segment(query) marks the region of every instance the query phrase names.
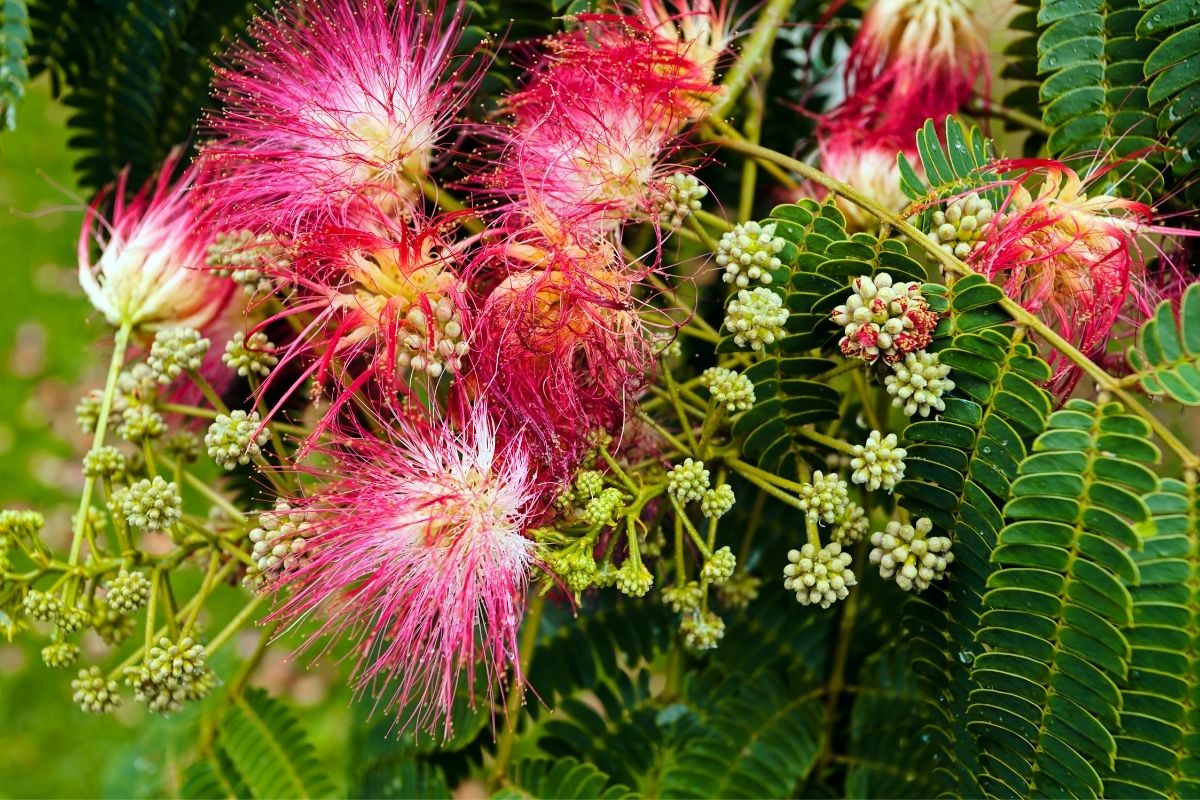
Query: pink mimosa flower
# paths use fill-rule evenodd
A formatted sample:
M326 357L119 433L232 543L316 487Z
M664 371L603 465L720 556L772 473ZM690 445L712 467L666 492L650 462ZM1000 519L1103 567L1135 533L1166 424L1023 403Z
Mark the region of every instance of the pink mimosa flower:
M835 135L818 139L818 155L821 170L853 187L893 211L899 212L910 202L901 189L897 155L905 150L912 161L919 161L911 147L912 136L903 141L897 137L847 129ZM852 232L877 230L879 226L879 220L853 202L839 196L834 201L847 220L847 230ZM798 192L799 196L812 196L823 200L829 193L820 185L804 185Z
M728 0L657 0L636 0L635 4L640 16L659 38L677 48L680 55L693 62L706 82L713 79L718 60L728 47L732 38L730 10Z
M485 408L480 404L458 430L447 423L428 424L400 418L381 439L371 435L330 445L331 481L311 497L291 501L291 514L301 513L306 521L302 550L268 576L267 590L288 592L273 617L291 622L315 613L326 620L307 646L328 635L357 641L357 664L353 679L359 691L383 692L380 705L400 712L399 727L451 735L451 711L457 693L466 692L475 704L476 670L481 667L487 680L486 701L491 706L494 692L523 691L517 643L529 573L535 558L534 543L523 535L538 496L527 452L516 437L499 448Z
M429 4L406 0L316 0L297 7L285 6L252 22L251 43L237 46L229 56L233 66L218 71L217 90L225 108L210 121L217 138L205 148L209 190L229 229L247 228L291 235L311 220L343 222L346 212L361 200L400 211L421 194L420 186L440 143L474 83L452 54L463 30L460 10L450 15L442 1Z
M80 285L91 302L113 326L130 325L137 334L153 336L159 330L177 327L205 328L226 310L235 288L231 281L205 269L208 247L213 238L212 213L195 205L192 189L197 173L190 168L175 182L170 179L178 164L180 154L177 150L166 160L157 178L148 182L130 201L126 201L127 173L122 172L111 191L112 211L106 220L99 211L111 193L104 189L89 207L82 226L77 248ZM101 257L93 263L91 256L91 241L98 243Z
M948 114L955 113L967 102L980 79L987 76L986 34L980 8L973 0L875 0L867 12L846 64L847 100L832 114L860 127L889 132L907 139L930 117L939 122Z
M1104 195L1087 197L1085 181L1061 162L1031 159L1002 162L994 167L999 172L1019 170L1008 199L983 233L981 245L967 259L968 265L1002 286L1007 294L1045 322L1080 351L1092 357L1100 357L1116 322L1131 300L1145 313L1150 303L1139 300L1134 289L1142 285L1145 269L1142 237L1151 231L1152 209L1145 204ZM1049 358L1058 379L1070 372L1070 363L1055 352ZM1032 180L1041 180L1036 197L1032 197L1024 184Z
M386 393L407 392L407 381L421 375L434 379L459 370L468 346L466 286L460 275L449 243L442 237L448 218L426 220L414 214L407 223L398 223L381 214L362 217L355 228L326 226L296 240L294 257L270 276L292 292L283 310L265 324L285 316L311 315L301 333L282 351L276 373L294 372L292 362L299 358L304 378L312 374L321 384L336 360L344 367L336 374L338 395L325 415L331 422L343 400L373 376ZM273 383L275 372L262 386Z

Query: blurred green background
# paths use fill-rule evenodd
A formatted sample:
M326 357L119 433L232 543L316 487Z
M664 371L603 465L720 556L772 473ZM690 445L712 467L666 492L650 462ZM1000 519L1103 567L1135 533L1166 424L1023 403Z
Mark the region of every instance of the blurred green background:
M106 337L112 334L82 296L76 277L75 247L86 201L75 185L66 121L70 111L51 97L47 81L34 83L19 110L17 131L0 131L0 294L6 303L0 314L0 507L36 508L47 516L46 537L56 549L69 544L69 522L82 482L78 459L88 445L74 422L74 407L81 394L100 384L107 359ZM25 634L11 644L0 636L0 798L53 797L141 797L169 795L187 764L180 757L195 740L202 704L174 718L149 717L135 704L127 701L113 716L86 716L70 699L73 670L55 671L43 666L40 655L45 637ZM332 666L312 672L272 651L252 682L303 706L304 725L332 774L339 775L350 711L348 693ZM94 663L108 652L94 635L83 639L84 663ZM217 598L223 616L244 602L244 592L230 588ZM235 672L236 654L228 648L212 664L219 676ZM247 629L236 642L242 654L254 647L258 633Z

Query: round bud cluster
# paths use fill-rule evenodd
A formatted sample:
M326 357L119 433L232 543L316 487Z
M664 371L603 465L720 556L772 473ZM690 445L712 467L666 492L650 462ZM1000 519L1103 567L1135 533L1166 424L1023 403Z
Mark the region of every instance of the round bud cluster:
M723 483L714 488L706 490L701 498L701 512L707 518L720 518L730 510L735 503L735 496L732 488L729 484Z
M127 441L138 445L145 440L154 439L166 433L167 427L163 418L151 405L139 403L125 408L122 413L122 421L117 431L118 435Z
M132 635L134 627L134 623L131 617L113 610L104 599L98 599L92 617L91 624L103 641L110 646L120 645Z
M167 481L159 475L149 479L144 479L115 494L113 500L131 526L142 530L166 530L181 518L181 500L177 484Z
M920 290L920 284L914 281L894 283L889 273L879 273L873 278L864 274L853 281L853 292L844 304L836 307L831 316L833 321L845 329L839 345L844 356L861 358L869 363L875 363L880 356L889 364L899 361L905 354L922 350L930 344L939 316L930 309Z
M703 372L700 379L701 384L709 389L711 396L715 402L726 407L726 411L730 414L750 409L756 400L753 382L749 378L732 370L720 367L712 367Z
M683 635L685 645L691 649L698 650L714 649L723 637L725 630L724 620L711 611L702 613L698 609L686 614L681 621L680 630Z
M583 497L591 498L599 495L604 489L603 477L600 472L593 470L586 470L580 472L576 477L575 486L579 494Z
M124 568L108 582L106 599L109 608L120 614L127 615L134 614L148 602L151 590L150 580L140 571L127 572Z
M57 618L56 623L58 630L62 633L73 633L80 630L90 622L90 618L83 608L72 606L63 606Z
M828 525L834 524L843 513L849 502L848 493L848 485L835 472L827 475L818 470L813 473L811 482L802 486L799 493L798 504L805 513L814 516L821 522Z
M62 611L62 602L58 596L37 590L30 590L25 596L23 604L25 614L29 619L39 622L52 622L58 619Z
M789 316L788 309L784 307L782 297L766 287L758 287L752 290L740 290L734 299L728 303L724 327L731 332L737 346L748 347L758 352L784 335L784 328Z
M46 666L52 669L66 669L76 662L81 650L78 645L67 642L57 642L44 647L41 652L42 659Z
M916 414L926 418L933 410L945 411L945 403L942 399L943 393L952 390L956 384L948 378L951 366L941 364L937 354L921 351L907 354L903 361L898 361L892 365L893 373L885 378L886 391L893 396L892 406L903 408L904 413L910 417Z
M976 194L970 194L951 201L944 210L935 211L932 215L929 236L947 252L961 259L967 258L981 243L985 229L995 216L994 208L989 200Z
M930 536L933 527L930 518L923 517L916 520L916 525L903 525L897 521L889 522L884 531L873 533L870 540L873 547L869 555L871 563L880 565L880 576L886 579L893 578L899 587L906 591L923 591L934 581L942 579L948 566L954 559L949 538L940 536Z
M610 561L603 561L597 568L592 578L592 585L599 588L606 588L614 586L617 580L619 571Z
M681 503L701 500L705 492L709 487L709 470L706 469L703 461L697 461L688 457L684 462L673 466L667 473L668 491L672 497Z
M285 500L278 499L273 511L259 515L259 526L250 532L249 537L252 544L252 557L255 563L254 574L246 576L248 582L256 582L262 576L275 571L288 571L296 565L307 545L307 537L312 533L314 516L313 512L293 510Z
M740 288L746 288L754 280L768 286L773 280L771 272L781 267L781 260L777 257L787 243L783 238L775 236L776 224L759 225L756 221L735 225L734 229L723 234L715 258L717 264L725 269L723 280L727 283L733 283Z
M92 478L103 478L118 479L125 473L126 463L124 455L116 448L112 446L103 446L87 452L83 459L83 475Z
M759 578L744 572L733 577L728 581L717 588L717 595L721 602L728 607L738 609L747 607L758 595L761 582Z
M703 198L708 195L708 189L691 173L675 172L665 178L666 190L660 202L659 215L660 224L669 228L678 228L692 212L700 210Z
M276 270L286 262L286 252L272 235L256 234L249 230L217 234L209 248L208 259L211 265L224 268L220 271L226 273L250 296L271 291L274 283L263 272L269 270Z
M597 565L589 546L584 546L561 553L552 562L552 568L563 580L569 590L576 593L584 591L593 585L597 570Z
M653 583L653 577L647 568L641 563L636 563L631 559L625 561L617 571L615 584L618 590L627 596L636 597L642 597L648 592Z
M865 444L854 446L851 461L852 481L857 484L864 484L868 490L873 491L883 488L890 492L904 476L905 468L903 460L907 453L905 449L898 447L898 439L895 433L883 437L878 430L872 430Z
M264 333L258 332L252 333L247 337L243 332L237 332L226 344L222 361L239 376L248 377L255 375L265 377L278 362L275 345L269 341Z
M162 445L163 451L169 456L185 464L195 462L199 455L201 448L201 442L198 436L190 431L183 430L177 432L166 440Z
M728 546L724 546L713 553L710 558L706 560L701 571L701 579L716 585L722 584L729 580L736 568L737 559Z
M25 510L5 509L0 512L0 535L11 535L23 538L28 538L37 534L41 531L45 523L44 517L40 512Z
M158 387L157 375L147 364L138 362L132 365L121 372L118 377L116 385L116 408L124 408L136 405L150 403L157 397Z
M819 549L807 542L800 550L790 550L788 554L789 565L784 568L785 588L794 591L798 602L802 605L817 604L827 609L831 604L848 596L850 588L858 582L849 567L852 559L849 553L843 552L839 543L833 542Z
M76 422L80 429L85 433L93 433L97 425L103 397L103 393L99 390L91 390L80 399L74 410Z
M617 509L623 505L623 497L621 491L611 487L605 489L598 495L590 500L584 507L583 518L591 528L599 528L610 524Z
M228 470L233 470L236 466L249 464L251 460L261 454L261 446L265 444L270 434L263 424L257 411L247 412L241 409L232 411L229 415L219 414L209 428L204 439L208 454L217 464Z
M694 580L681 585L668 587L662 591L663 602L674 612L678 613L698 609L703 599L704 593L699 583Z
M869 528L869 520L863 508L855 503L847 503L845 509L838 519L830 534L831 540L836 542L845 547L860 540Z
M397 366L410 368L415 372L424 372L437 379L443 372L454 373L461 367L461 362L468 350L461 317L458 307L450 297L428 295L433 316L431 322L421 304L414 304L406 311L405 318L408 324L408 331L400 336L399 343L403 349L397 354Z
M146 702L151 712L169 714L181 709L184 702L199 699L206 695L214 685L214 680L205 663L206 655L204 648L187 636L176 643L163 636L157 644L149 649L145 661L141 666L128 668L125 673L127 682L135 690L135 698L140 702Z
M160 384L169 384L185 371L195 371L199 369L210 346L210 341L193 328L178 327L159 331L155 336L147 362Z
M80 671L70 685L73 693L72 700L86 713L110 713L120 704L119 688L116 681L106 679L98 666L92 666Z

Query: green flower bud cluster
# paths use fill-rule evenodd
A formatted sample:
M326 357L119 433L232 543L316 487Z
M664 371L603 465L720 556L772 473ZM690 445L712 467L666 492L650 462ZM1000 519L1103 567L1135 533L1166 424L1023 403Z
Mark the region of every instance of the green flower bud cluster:
M139 444L146 440L158 438L167 432L167 426L162 416L150 405L141 403L126 407L123 411L121 423L117 430L118 435L125 440L135 444Z
M653 584L653 576L641 562L636 563L631 559L625 561L617 571L615 583L617 589L625 595L633 597L642 597L647 593Z
M575 487L580 496L588 498L594 498L601 494L604 488L603 476L600 472L593 470L584 470L577 475L575 481Z
M254 584L261 582L261 578L269 573L290 570L298 563L307 545L307 537L312 531L315 516L312 512L293 510L285 500L279 499L273 511L259 515L259 526L249 533L255 567L247 575L247 583Z
M709 478L710 472L706 469L703 461L698 461L689 457L680 464L675 465L668 471L667 476L668 483L667 488L670 495L679 502L685 504L689 502L701 500L710 484Z
M126 682L134 689L136 700L146 703L151 712L169 714L179 711L185 702L203 698L215 685L215 680L206 665L206 654L203 646L186 637L177 643L164 636L148 652L141 666L126 668Z
M930 536L933 527L930 518L922 517L917 519L915 525L904 525L897 521L890 521L884 531L872 533L871 538L872 549L868 557L872 564L879 564L881 577L894 580L900 588L906 591L923 591L933 582L944 578L947 568L954 558L949 537Z
M797 601L802 605L815 604L827 609L832 603L847 598L850 588L857 583L854 573L849 567L852 559L849 553L843 552L839 543L833 542L819 549L807 542L800 550L791 550L788 554L789 564L784 568L785 588L795 592Z
M706 561L701 570L701 579L718 586L729 580L736 568L736 558L728 546L724 546L713 553Z
M780 295L765 287L758 287L752 290L740 290L727 306L724 326L733 336L735 343L741 347L749 347L755 351L760 351L784 335L789 313Z
M779 269L782 263L778 256L786 244L784 237L775 237L776 226L773 222L764 226L752 221L736 225L733 230L722 235L715 258L716 263L725 269L723 280L744 289L754 280L768 286L773 280L772 271Z
M183 430L177 432L162 443L162 448L165 454L183 464L193 463L197 460L202 446L199 437L190 431Z
M662 600L675 614L700 608L705 593L698 582L691 581L681 585L668 587L662 590Z
M881 488L891 491L904 476L905 466L903 460L907 454L906 450L898 446L898 437L893 433L884 437L878 430L873 430L864 444L854 446L851 462L853 483L864 484L870 492Z
M984 234L989 224L995 217L995 211L991 203L987 198L974 194L970 194L951 201L944 211L938 210L931 215L931 225L929 236L947 252L965 260L982 243Z
M701 498L701 512L707 518L719 518L730 511L735 503L735 496L732 488L729 484L723 483L716 487L705 491Z
M65 634L73 633L82 629L90 622L90 616L81 608L73 606L63 606L60 611L57 618L56 623L59 632Z
M108 607L119 614L128 615L134 614L148 603L152 586L149 580L142 571L129 572L122 568L118 574L108 582L106 599Z
M251 333L248 337L243 332L237 332L226 344L222 361L239 376L248 377L255 375L262 377L269 375L270 371L278 362L275 345L271 343L265 334L260 332Z
M157 399L158 391L158 378L155 372L146 363L135 363L124 370L119 374L116 385L115 408L122 409L133 406L152 403Z
M120 704L119 688L116 681L106 679L97 665L79 671L77 678L71 682L72 700L86 713L110 713Z
M602 490L599 495L593 498L584 506L583 518L590 528L600 528L611 524L614 516L618 509L622 507L624 499L620 490L611 487Z
M103 599L97 599L92 618L91 625L104 642L112 647L122 644L132 635L134 628L133 618L110 608L107 602Z
M582 546L571 548L560 553L550 561L550 566L563 580L569 590L577 594L588 589L593 585L597 570L597 565L592 554L591 545L585 542Z
M55 622L61 614L63 608L61 600L58 596L37 590L30 590L26 595L23 602L25 615L31 620L39 622Z
M113 480L120 480L124 475L126 468L126 460L124 455L116 448L112 446L103 446L86 453L83 460L83 473L86 477L97 478L107 478Z
M954 382L948 378L951 366L942 364L937 354L924 351L907 354L904 360L892 364L893 373L885 378L886 391L893 397L892 405L903 409L905 415L911 417L917 414L925 418L933 411L945 411L945 403L941 396L955 387Z
M0 535L13 536L27 541L40 533L44 526L45 522L43 515L37 511L7 509L0 512Z
M715 402L726 407L726 411L731 414L750 409L756 400L753 382L749 378L732 370L720 367L712 367L705 370L700 377L700 384L709 389L711 396Z
M695 610L684 615L680 625L680 630L683 635L685 646L695 650L704 650L716 648L725 631L725 625L723 619L711 611L705 612Z
M845 547L860 540L869 527L869 520L864 509L855 503L848 503L830 533L831 540L836 542Z
M708 190L692 173L675 172L665 178L666 191L660 202L659 213L660 224L669 228L678 228L692 212L700 210L703 198L708 195Z
M265 444L270 435L263 423L257 411L233 410L229 415L219 414L209 428L204 440L208 454L217 464L229 471L239 465L249 464L252 459L261 455L261 446Z
M74 410L76 423L83 433L94 433L97 425L103 397L103 393L99 390L92 390L81 397Z
M250 296L273 291L273 281L262 273L277 269L287 261L287 254L276 238L267 234L256 234L249 230L218 233L209 247L208 258L210 264L221 268Z
M819 470L813 473L811 483L805 484L799 491L799 506L806 514L814 516L822 523L832 526L844 512L849 502L848 493L848 485L835 472L828 475Z
M211 343L193 328L178 327L159 331L155 336L147 362L160 384L169 384L177 378L185 371L195 371L199 369Z
M182 517L181 507L182 503L177 484L169 482L160 476L156 476L151 479L143 479L126 488L114 493L111 505L124 516L126 520L132 527L143 530L167 530Z
M758 595L761 583L761 579L743 572L734 576L728 581L717 587L717 595L719 599L725 606L736 609L746 608Z
M46 666L52 669L66 669L76 662L81 650L78 645L67 642L57 642L44 647L41 652L42 659Z

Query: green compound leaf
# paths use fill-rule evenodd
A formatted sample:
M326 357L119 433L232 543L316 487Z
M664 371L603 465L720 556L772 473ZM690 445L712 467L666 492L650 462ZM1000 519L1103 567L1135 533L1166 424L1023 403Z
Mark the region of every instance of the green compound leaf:
M920 162L926 176L924 180L902 152L897 156L901 177L901 190L914 202L928 206L938 199L957 195L974 188L986 186L995 183L997 176L990 169L994 156L992 144L976 126L966 130L955 118L947 116L944 125L944 146L938 136L937 128L933 120L927 120L916 136L916 144ZM984 190L983 194L997 209L1003 200L1003 194L997 186ZM927 225L931 208L921 210L921 226Z
M1131 646L1130 677L1120 688L1120 728L1116 735L1117 755L1112 775L1104 778L1105 798L1192 797L1200 794L1200 776L1191 757L1200 738L1200 710L1196 703L1196 688L1200 683L1200 566L1200 497L1195 486L1164 478L1161 488L1144 496L1155 523L1155 534L1145 539L1144 549L1130 553L1141 580L1128 586L1132 598L1133 626L1126 632Z
M1177 175L1185 177L1193 173L1197 164L1196 150L1200 137L1200 19L1194 7L1181 0L1141 0L1142 12L1136 26L1137 35L1152 49L1142 66L1145 78L1150 81L1147 97L1152 112L1156 114L1157 133L1165 136L1169 147L1168 160Z
M16 128L16 106L24 96L25 85L30 78L26 63L28 46L30 39L30 22L25 0L0 0L0 117L7 128L12 129Z
M451 795L446 776L441 767L429 762L419 760L415 757L392 763L377 763L372 765L360 775L351 797L376 798L391 800L449 800Z
M1130 555L1143 547L1137 531L1150 523L1150 509L1140 496L1156 482L1144 463L1156 461L1158 453L1131 445L1151 435L1146 423L1115 404L1100 406L1077 398L1049 417L1046 430L1034 442L1031 454L1022 460L1003 513L1013 521L1001 530L991 558L996 567L988 578L978 640L988 648L972 663L969 717L980 749L981 785L990 795L1099 797L1105 794L1103 779L1116 765L1123 698L1117 687L1131 678L1131 641L1126 632L1134 625L1134 603L1128 587L1140 581L1138 565Z
M180 790L180 797L190 800L212 800L216 798L226 798L230 800L237 800L251 795L251 791L223 748L218 743L213 746L214 758L202 760L191 765L184 775L183 784Z
M220 723L218 741L254 797L263 800L280 797L299 798L326 798L336 794L332 782L320 763L293 711L280 701L272 698L261 689L249 689L242 696L233 698Z
M560 798L564 800L614 800L637 797L628 787L618 784L612 784L609 777L593 765L569 757L557 759L537 758L523 760L514 765L510 783L491 796L504 800L532 800L540 798Z
M1185 292L1179 304L1178 320L1171 300L1161 302L1154 315L1144 323L1138 334L1136 347L1128 348L1127 357L1144 391L1152 395L1167 395L1181 404L1192 406L1200 405L1200 283L1193 283Z

